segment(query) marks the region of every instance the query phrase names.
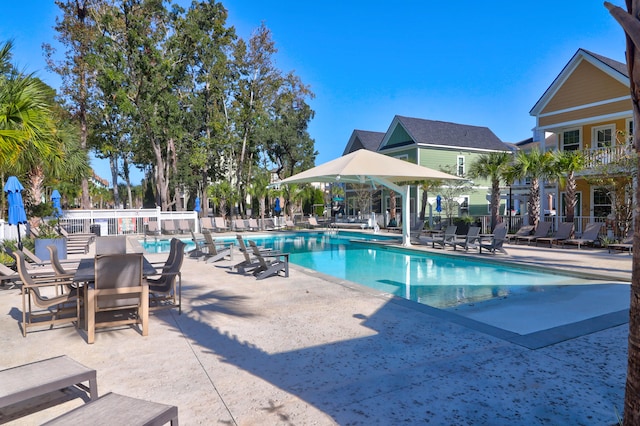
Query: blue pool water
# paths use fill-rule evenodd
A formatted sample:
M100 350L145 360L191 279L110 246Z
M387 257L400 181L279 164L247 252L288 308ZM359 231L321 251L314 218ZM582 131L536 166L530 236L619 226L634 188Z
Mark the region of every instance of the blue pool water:
M555 286L587 283L587 281L573 277L505 266L471 259L455 258L443 255L410 251L395 247L367 243L368 239L382 240L396 238L382 235L368 235L341 231L337 234L320 232L306 233L244 235L246 239L251 239L260 245L277 250L290 253L290 262L332 276L365 285L374 289L439 308L450 307L463 303L471 303L498 297L504 297L515 293L544 291L545 286ZM166 252L169 248L168 240L148 241L142 245L148 252ZM227 238L228 242L236 238Z

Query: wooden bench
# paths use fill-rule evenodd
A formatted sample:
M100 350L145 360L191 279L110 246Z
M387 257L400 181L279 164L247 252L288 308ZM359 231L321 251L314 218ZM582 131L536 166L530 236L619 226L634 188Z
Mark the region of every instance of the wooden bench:
M109 393L96 400L81 406L44 424L47 425L76 425L85 424L94 426L107 425L141 425L158 426L171 422L171 426L178 426L178 407L129 397L114 393Z
M89 393L92 400L96 400L98 396L96 377L96 371L85 366L64 355L11 368L0 371L0 409L18 403L55 391L64 389L72 386L76 386ZM83 382L89 382L89 386L84 385Z

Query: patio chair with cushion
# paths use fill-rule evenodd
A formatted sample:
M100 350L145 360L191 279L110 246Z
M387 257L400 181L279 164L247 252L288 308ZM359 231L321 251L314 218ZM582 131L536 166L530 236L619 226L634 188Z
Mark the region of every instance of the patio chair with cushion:
M95 328L115 327L123 325L140 324L140 331L143 336L148 335L148 325L149 287L143 282L142 271L143 255L139 253L132 253L128 254L119 254L97 255L95 259L95 281L87 287L85 304L86 302L87 343L95 343Z
M254 255L258 261L259 265L253 272L258 280L277 275L281 272L283 272L285 277L289 277L289 270L288 253L284 253L273 251L265 251L260 249L254 241L249 240L249 243Z
M602 222L590 222L585 228L580 238L576 238L568 239L562 241L562 246L569 245L575 245L579 250L582 245L590 245L592 246L599 242L599 235L602 228L603 224Z
M516 236L513 242L517 245L519 241L526 241L528 245L533 241L534 241L538 238L542 238L547 237L551 228L552 222L540 221L535 229L535 232L531 235Z
M30 276L25 264L24 254L20 251L15 251L14 255L19 276L22 283L22 325L23 337L27 334L28 328L48 324L50 328L57 324L75 322L79 316L79 298L76 290L71 289L73 281L69 279L59 279L55 277L35 279Z
M175 238L176 242L171 246L175 253L173 257L168 257L162 272L154 277L147 278L150 297L150 303L155 308L170 308L178 306L179 314L181 314L181 268L183 264L185 243Z
M563 222L560 223L556 232L552 236L548 237L542 237L535 240L537 247L539 243L548 243L551 248L554 243L558 244L565 240L570 239L574 229L574 222Z

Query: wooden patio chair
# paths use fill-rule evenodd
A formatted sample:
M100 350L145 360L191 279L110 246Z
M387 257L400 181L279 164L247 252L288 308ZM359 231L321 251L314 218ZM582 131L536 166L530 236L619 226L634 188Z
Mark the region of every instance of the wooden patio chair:
M250 246L256 259L258 260L259 266L253 270L253 275L259 280L276 275L283 271L285 277L289 277L289 253L285 253L273 251L262 251L253 240L248 240Z
M143 336L148 336L149 298L149 288L143 281L142 272L143 256L140 252L129 254L119 254L97 255L95 259L95 282L89 285L86 292L86 301L87 343L95 343L95 328L103 328L116 327L124 325L140 325L140 331Z
M79 315L79 298L76 290L71 290L73 282L71 279L60 279L53 277L35 279L30 276L25 264L24 254L17 250L14 254L19 277L23 284L21 289L22 299L22 328L23 336L27 336L28 328L35 326L47 325L51 328L55 325L63 323L77 322Z

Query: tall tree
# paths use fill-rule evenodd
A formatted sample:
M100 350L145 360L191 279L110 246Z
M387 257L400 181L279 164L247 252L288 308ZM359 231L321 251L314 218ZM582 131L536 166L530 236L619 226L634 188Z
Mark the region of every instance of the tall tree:
M420 220L425 220L426 214L426 208L428 201L428 196L429 192L436 190L442 186L442 181L436 180L427 180L422 183L419 188L422 190L422 195L420 215Z
M514 165L516 177L522 178L527 177L531 179L528 206L529 224L537 226L540 218L541 208L541 196L540 185L541 181L553 175L552 163L553 165L553 155L549 152L541 152L539 149L535 148L529 151L520 151L516 156Z
M498 222L500 199L500 183L505 180L505 173L507 172L513 158L511 154L504 152L493 152L479 156L475 162L471 164L468 173L470 177L475 178L490 179L491 183L491 202L490 206L491 212L491 230L493 231Z
M634 426L640 424L640 216L637 205L634 220L633 264L632 275L629 320L628 355L628 361L623 420L625 426ZM633 111L633 123L640 123L640 22L638 18L640 11L640 0L626 0L627 12L609 2L605 2L606 7L623 28L626 34L626 49L628 73L630 80L630 89ZM636 169L640 171L640 132L634 132L633 139L633 145L637 153L636 160ZM635 190L635 199L640 201L640 186L636 181Z
M59 35L55 37L66 49L63 59L58 61L54 60L55 50L50 44L43 44L49 68L60 75L62 79L61 91L67 100L68 105L80 127L80 145L83 150L87 151L88 131L88 118L87 113L91 97L91 89L93 74L91 68L87 62L87 58L96 35L91 11L95 3L100 3L100 0L56 0L56 4L62 12L62 19L56 18L55 29ZM85 209L90 208L90 199L88 178L84 177L82 181L82 197L81 206Z

